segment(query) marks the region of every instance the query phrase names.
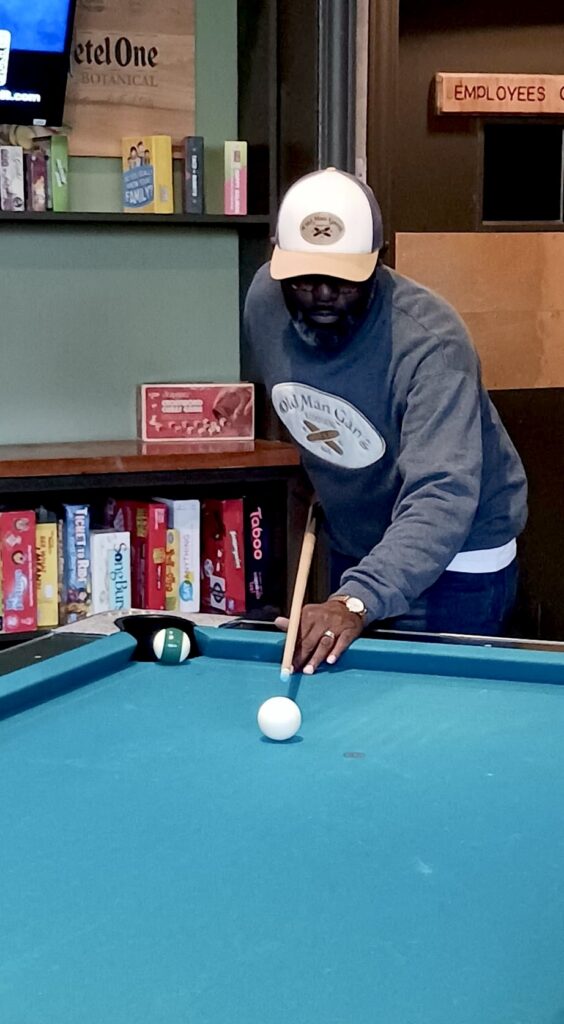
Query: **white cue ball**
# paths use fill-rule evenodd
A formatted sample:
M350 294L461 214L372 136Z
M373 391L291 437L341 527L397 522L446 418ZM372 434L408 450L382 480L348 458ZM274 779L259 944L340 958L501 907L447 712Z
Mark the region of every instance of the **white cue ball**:
M302 723L301 711L296 703L287 697L276 696L265 701L258 710L257 719L260 730L267 738L278 741L284 741L289 739L297 733Z

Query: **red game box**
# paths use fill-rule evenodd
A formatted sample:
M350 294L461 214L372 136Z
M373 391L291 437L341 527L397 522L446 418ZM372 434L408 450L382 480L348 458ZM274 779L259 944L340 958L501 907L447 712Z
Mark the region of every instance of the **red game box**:
M253 449L255 436L254 385L247 383L219 384L142 384L138 391L138 429L140 440L147 442L176 442L212 445L219 451L240 451Z
M36 563L35 540L36 518L34 512L28 511L0 512L0 600L2 628L4 632L24 632L37 627L36 585Z
M167 506L153 502L119 500L112 506L106 506L106 522L109 526L129 532L131 539L131 573L132 603L134 607L155 611L166 610L166 589L165 585L167 520Z
M227 500L208 500L202 503L201 566L201 606L203 611L233 615L242 614L245 610L246 600L245 564L244 517L242 498Z

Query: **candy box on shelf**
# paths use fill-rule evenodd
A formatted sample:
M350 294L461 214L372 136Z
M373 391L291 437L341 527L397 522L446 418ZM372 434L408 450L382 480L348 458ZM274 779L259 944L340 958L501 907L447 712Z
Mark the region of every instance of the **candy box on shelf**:
M199 383L142 384L138 391L138 428L140 440L147 442L180 442L194 445L196 449L203 444L221 451L253 449L255 432L254 389L253 384L236 382L231 384Z

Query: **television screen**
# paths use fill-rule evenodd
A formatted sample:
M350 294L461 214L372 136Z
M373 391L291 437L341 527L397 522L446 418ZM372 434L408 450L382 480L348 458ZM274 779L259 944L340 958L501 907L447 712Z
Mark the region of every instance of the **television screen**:
M0 123L58 126L62 123L74 13L76 0L0 0Z

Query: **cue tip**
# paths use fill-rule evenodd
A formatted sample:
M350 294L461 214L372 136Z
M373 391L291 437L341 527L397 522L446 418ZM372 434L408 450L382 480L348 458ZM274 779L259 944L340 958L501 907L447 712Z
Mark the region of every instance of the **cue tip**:
M287 668L282 668L280 675L280 678L281 682L285 684L289 681L291 674L290 670Z

